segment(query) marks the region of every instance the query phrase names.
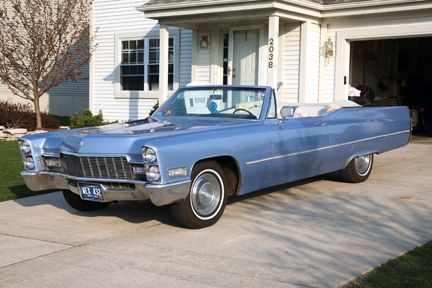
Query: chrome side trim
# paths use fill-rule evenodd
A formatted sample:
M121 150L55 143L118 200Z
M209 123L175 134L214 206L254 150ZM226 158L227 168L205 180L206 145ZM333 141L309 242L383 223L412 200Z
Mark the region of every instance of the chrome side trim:
M332 145L314 149L307 150L299 152L291 153L289 154L276 156L252 161L246 163L246 165L249 165L277 159L289 157L308 153L334 148L342 146L347 145L363 142L386 137L391 136L412 132L409 130L403 130L405 131L401 131L387 134L378 136L371 137L359 140L351 141L339 144Z

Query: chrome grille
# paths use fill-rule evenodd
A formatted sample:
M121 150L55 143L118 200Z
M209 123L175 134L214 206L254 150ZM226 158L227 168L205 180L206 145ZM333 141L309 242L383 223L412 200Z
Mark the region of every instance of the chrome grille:
M125 157L93 157L77 156L65 154L61 154L62 167L65 174L77 177L94 178L119 179L134 179L132 169Z

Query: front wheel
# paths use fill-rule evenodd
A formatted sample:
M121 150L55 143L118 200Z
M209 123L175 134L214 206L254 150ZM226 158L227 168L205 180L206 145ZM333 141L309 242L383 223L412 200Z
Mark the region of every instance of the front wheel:
M192 172L192 182L188 197L171 206L171 212L176 221L187 227L195 229L207 227L216 223L224 212L227 199L227 181L222 167L216 161L207 161L196 164Z
M67 203L73 208L79 211L83 211L86 212L98 210L102 209L110 205L112 203L110 202L97 202L82 200L79 195L78 195L74 193L69 190L63 190L63 195Z
M340 171L340 175L343 180L347 182L355 183L359 183L367 180L372 170L373 162L373 154L368 154L370 155L366 155L353 158L347 166L346 168Z

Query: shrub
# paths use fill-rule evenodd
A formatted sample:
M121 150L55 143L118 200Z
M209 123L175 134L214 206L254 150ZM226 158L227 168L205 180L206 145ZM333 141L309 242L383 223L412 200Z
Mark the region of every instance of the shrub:
M72 119L68 116L63 116L55 115L51 115L54 117L59 121L61 126L70 126L71 120Z
M35 130L36 124L35 114L32 109L30 104L15 103L11 103L9 100L3 101L0 100L0 125L9 128L15 127L18 128L25 128L29 130ZM42 123L44 128L53 129L57 129L60 125L59 121L54 117L46 113L42 113Z
M80 114L82 115L75 113L71 118L70 127L73 128L89 127L98 126L109 124L109 122L104 122L102 113L100 111L97 115L93 115L91 111L87 109Z

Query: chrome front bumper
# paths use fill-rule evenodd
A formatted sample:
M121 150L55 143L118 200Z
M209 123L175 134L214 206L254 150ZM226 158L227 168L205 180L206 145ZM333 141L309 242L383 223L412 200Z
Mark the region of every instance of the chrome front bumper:
M102 179L84 178L75 177L56 173L42 172L38 173L34 172L24 171L21 174L28 188L33 191L48 190L58 189L59 190L69 190L76 194L80 195L80 191L76 183L80 182L101 184L104 194L105 202L118 201L138 201L150 199L153 204L157 206L161 206L173 203L186 198L189 193L190 185L190 180L162 185L155 185L140 181ZM114 188L110 187L109 183L132 184L132 188Z

